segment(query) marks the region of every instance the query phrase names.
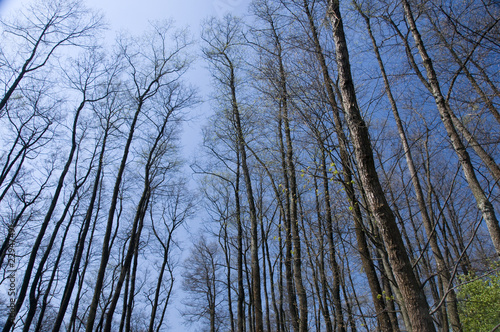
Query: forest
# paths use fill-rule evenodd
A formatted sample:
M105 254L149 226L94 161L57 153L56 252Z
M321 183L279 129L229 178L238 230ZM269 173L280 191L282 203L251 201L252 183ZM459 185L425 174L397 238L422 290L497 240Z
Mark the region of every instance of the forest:
M79 0L37 0L12 17L0 20L0 330L8 331L235 331L239 332L372 331L500 331L500 112L500 4L495 0L252 0L244 18L229 14L205 18L197 35L169 20L151 23L148 31L119 34L112 45L104 43L105 18ZM182 130L200 105L209 105L195 157L184 153ZM196 62L206 67L210 80L207 97L188 75Z

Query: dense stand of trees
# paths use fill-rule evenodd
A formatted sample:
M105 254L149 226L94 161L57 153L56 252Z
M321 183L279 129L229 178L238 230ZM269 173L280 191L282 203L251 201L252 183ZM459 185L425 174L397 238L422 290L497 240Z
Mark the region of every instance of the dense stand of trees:
M3 285L14 270L16 289L2 298L10 305L3 308L2 331L96 330L117 331L146 330L159 331L167 325L166 310L171 301L175 267L180 262L173 256L177 249L174 234L193 212L194 202L181 171L182 162L178 155L179 130L186 110L197 102L195 90L182 81L190 63L191 37L168 21L155 23L142 37L120 36L113 48L104 49L98 42L103 31L102 19L77 2L61 1L39 1L16 20L2 24L1 80L2 88L1 115L1 211L3 240L1 249Z
M500 7L493 0L421 1L252 0L245 18L230 16L209 18L202 24L199 44L168 21L155 23L141 36L120 36L113 47L101 46L102 18L75 1L40 1L16 19L2 21L0 57L0 229L3 239L0 247L2 331L164 331L172 324L174 294L183 294L179 310L188 325L210 331L466 331L474 328L470 298L488 301L475 282L486 279L490 294L497 294L500 195L500 92ZM203 143L189 173L179 155L179 132L187 111L200 101L194 89L184 79L197 48L212 77L211 113L203 130ZM181 262L179 230L197 211L203 234L194 232ZM498 325L494 314L480 313L489 320L480 327L489 331ZM190 175L199 183L196 196L187 183Z

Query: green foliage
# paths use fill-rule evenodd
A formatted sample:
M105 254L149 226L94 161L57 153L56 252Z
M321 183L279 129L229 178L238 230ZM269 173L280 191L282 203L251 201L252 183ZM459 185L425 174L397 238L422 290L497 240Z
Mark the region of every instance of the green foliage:
M490 331L500 323L500 273L497 269L495 273L482 277L478 277L472 273L459 277L460 281L464 284L459 287L457 295L461 322L465 331L472 331L477 332L486 331Z

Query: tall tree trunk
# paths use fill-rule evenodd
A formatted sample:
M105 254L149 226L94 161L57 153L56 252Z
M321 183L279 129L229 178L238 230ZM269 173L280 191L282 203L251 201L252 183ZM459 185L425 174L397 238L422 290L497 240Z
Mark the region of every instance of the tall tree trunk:
M29 308L23 325L23 332L28 332L35 315L38 305L38 300L40 296L38 293L42 277L45 270L45 264L49 257L51 250L55 243L57 237L58 231L66 217L67 214L80 187L79 185L75 185L75 187L69 198L61 217L59 219L55 226L48 244L42 257L38 265L38 267L32 281L29 296ZM51 292L50 287L45 290L44 298ZM67 226L68 230L70 226L74 215L72 214L69 222ZM55 272L58 268L58 263L53 267ZM42 314L45 308L40 308ZM51 278L49 284L54 280ZM58 256L60 257L61 253L61 249Z
M63 169L59 177L58 182L48 209L31 250L28 263L25 270L25 274L22 282L14 308L14 309L8 317L3 329L3 332L8 332L13 328L16 317L23 303L29 286L31 281L31 277L38 254L43 238L51 220L64 184L65 178L73 161L74 155L77 149L77 139L76 141L77 127L79 117L87 101L84 93L82 101L76 110L73 121L71 145L70 150Z
M92 244L99 215L102 194L103 193L99 192L99 197L97 201L98 202L94 219L88 242L87 250L81 273L78 273L79 278L77 292L75 298L75 302L73 306L70 318L68 325L68 332L73 327L74 331L76 328L76 323L81 296L85 279L86 272L89 265L91 253L91 244ZM61 328L54 324L53 332L57 332ZM62 312L61 309L58 313L58 318L61 313L64 318L65 308ZM102 192L102 186L100 186L101 190ZM74 258L72 264L74 265ZM82 238L82 236L79 237Z
M386 94L389 100L403 148L412 183L419 208L421 217L432 252L437 265L438 274L445 284L451 285L451 276L447 265L442 254L441 249L438 243L434 226L429 216L425 200L418 173L417 173L404 127L400 117L396 102L393 96L389 81L382 58L380 54L379 49L372 31L369 17L368 17L357 4L358 13L364 18L371 41L384 82ZM456 296L452 288L447 294L448 312L452 326L453 331L462 331L458 312Z
M241 216L240 193L239 194L240 186L240 170L241 166L240 157L240 148L239 144L236 144L237 158L237 166L235 178L235 201L237 229L237 280L238 286L237 313L237 332L244 332L245 322L244 304L245 296L243 273L243 230Z
M315 201L318 224L319 249L319 259L317 254L316 256L316 265L318 266L321 282L321 292L318 286L317 291L319 299L319 305L325 321L325 330L328 332L332 332L333 330L332 322L330 316L328 301L328 290L329 286L325 271L325 257L324 253L326 249L324 245L324 234L329 232L324 230L326 228L323 224L323 218L321 214L321 209L319 191L316 175L313 180L315 192ZM312 260L313 255L310 251L309 244L308 245L308 254L314 274L315 269ZM337 308L337 304L335 304L336 317L338 317L337 310L342 316L342 308ZM336 292L335 285L333 292ZM337 299L335 299L336 303Z
M278 96L284 128L286 149L285 150L285 163L289 184L289 190L287 194L289 198L290 206L290 222L293 247L293 276L299 302L299 331L304 332L308 330L308 317L307 296L305 287L302 278L302 260L301 249L300 232L298 216L298 195L293 147L291 136L289 112L288 109L289 105L288 101L287 80L284 66L281 42L280 38L277 33L272 16L269 21L270 26L276 48L275 53L277 59L279 71L277 84L279 88Z
M280 110L278 124L278 134L281 160L284 183L282 187L285 194L285 209L283 217L286 237L285 238L285 277L287 289L290 315L291 320L294 331L298 332L300 321L293 276L292 251L293 251L292 240L292 231L291 212L290 214L291 206L290 197L289 193L290 189L286 161L286 155L282 129L283 123L282 109L280 106Z
M379 296L382 291L368 247L364 231L362 214L355 193L353 182L352 169L347 146L347 141L342 124L337 103L333 89L333 82L330 75L322 49L313 16L309 7L308 0L303 0L303 7L308 18L309 26L315 49L316 56L320 65L327 93L329 103L334 116L334 123L339 143L340 157L343 168L344 180L343 184L352 207L355 226L355 232L364 270L367 276L373 300L377 314L377 321L382 331L392 331L391 322L385 304L384 299ZM325 200L330 201L326 168L326 158L323 156L323 174L324 180ZM329 235L328 239L330 247L334 250L333 237ZM329 232L332 226L327 226ZM328 222L331 222L331 212L330 217ZM324 147L322 153L325 154Z
M155 167L155 161L163 151L156 151L161 148L161 140L166 135L165 131L169 122L169 118L173 111L171 108L163 117L163 121L159 127L155 140L149 151L146 163L144 169L144 186L142 194L137 207L130 235L129 246L125 255L123 264L120 273L114 294L113 295L107 315L105 330L110 332L112 323L112 318L120 297L122 287L132 263L132 259L138 255L138 249L145 218L153 189L151 184L154 179ZM135 294L132 283L131 292L132 299ZM135 280L135 274L132 274L132 280ZM129 300L129 306L131 304Z
M130 275L131 273L129 268L125 281L125 286L124 293L122 297L122 309L120 321L119 332L123 332L125 328L128 309L128 303L129 295L130 289L129 291L130 281ZM155 307L154 306L152 312L153 310L152 316L155 312L154 311Z
M263 245L265 253L263 251L263 261L267 260L269 268L271 292L273 306L276 316L277 332L286 330L283 323L284 315L282 308L282 297L283 293L282 286L282 274L281 270L282 264L282 243L281 234L282 226L281 221L286 218L286 210L289 209L284 207L282 196L279 190L280 186L276 186L274 178L268 167L251 148L247 146L247 147L254 157L260 164L267 174L274 192L277 204L277 208L280 213L278 228L279 240L279 261L280 267L279 280L280 304L279 309L276 300L274 286L274 269L271 260L267 238L267 231L265 235L262 222L261 221ZM278 117L278 128L280 143L280 152L282 157L282 161L284 164L284 151L281 128L282 126L281 117ZM239 209L237 206L237 211L239 214ZM236 175L239 176L239 170ZM285 172L285 179L287 179ZM239 158L238 160L238 166L239 164ZM238 181L237 183L237 189L238 187Z
M460 161L465 177L474 196L478 207L482 214L488 229L494 246L498 255L500 255L500 227L493 206L485 194L477 178L469 155L455 127L451 109L442 94L435 70L432 61L427 52L417 27L409 4L407 0L402 1L406 19L408 23L427 74L427 80L429 89L433 96L442 120L453 147ZM487 161L483 161L488 165Z
M131 323L132 321L132 317L135 301L134 301L136 293L135 291L138 266L139 248L138 249L139 243L137 240L136 247L134 252L133 263L132 269L130 275L130 288L128 296L126 315L125 327L125 331L128 332L132 331L132 327Z
M47 286L44 292L42 300L42 305L40 308L38 315L38 320L36 324L35 331L40 331L42 325L45 317L45 313L47 306L49 302L49 297L53 296L52 290L52 286L57 280L57 275L60 271L59 264L63 256L64 249L72 221L74 220L77 209L74 206L73 212L70 217L68 224L61 240L61 242L57 256L53 266L51 275ZM25 322L25 326L27 325Z
M227 292L228 310L231 329L231 332L235 331L234 317L233 313L232 302L231 271L232 267L231 260L231 254L230 247L229 238L227 230L227 223L223 223L225 224L221 226L223 229L223 243L221 243L221 247L223 248L226 265L227 270L226 274ZM220 239L220 234L219 237Z
M108 120L105 130L100 151L98 165L94 181L91 198L82 225L82 229L78 238L78 239L70 270L67 279L62 298L59 306L59 310L53 327L53 331L58 331L62 324L72 293L80 269L80 265L83 254L88 231L90 227L94 210L94 206L96 202L99 190L104 160L104 154L106 150L107 139L111 125ZM88 246L89 248L91 241L89 241Z
M105 233L102 246L102 251L101 260L95 284L93 297L90 305L88 318L87 319L86 332L94 332L94 324L102 289L106 270L110 254L110 241L118 199L118 195L120 190L122 179L129 153L129 151L133 138L137 121L142 109L143 103L144 102L141 98L134 114L127 138L118 172L116 177L107 220Z
M255 311L255 326L257 332L261 332L264 330L261 294L260 272L258 250L258 228L256 211L249 168L248 167L246 149L246 143L244 138L237 98L236 93L236 86L234 68L230 59L226 55L226 59L230 68L230 80L229 84L231 91L231 100L233 116L241 156L241 165L246 188L247 198L249 206L251 229L251 241L250 246L251 256L252 288L253 300Z
M329 191L328 176L326 166L326 157L323 142L319 142L320 146L320 164L324 195L324 203L326 214L325 218L326 220L326 235L329 248L330 263L333 276L333 283L332 292L335 315L336 331L343 332L346 330L342 309L342 302L340 294L341 282L341 276L340 269L338 264L333 232L334 228L333 223L333 216L331 206L330 189Z
M339 76L339 82L345 111L347 115L347 122L350 130L361 180L366 192L367 200L370 211L374 216L381 231L382 236L396 280L404 298L413 328L417 331L436 331L429 311L429 307L425 295L420 287L413 271L402 240L401 234L397 226L394 215L388 204L377 174L367 126L362 117L357 102L351 72L347 47L338 0L328 0L329 7L328 12L332 25Z
M263 269L262 273L263 281L263 289L266 307L265 314L266 327L267 331L271 331L270 314L270 310L269 297L267 285L267 274L266 263L267 257L265 248L268 240L267 233L264 228L263 215L263 205L262 198L264 190L262 180L259 183L260 186L259 191L260 193L258 201L258 206L259 216L258 218L261 231L261 235L262 247L261 246L262 253Z

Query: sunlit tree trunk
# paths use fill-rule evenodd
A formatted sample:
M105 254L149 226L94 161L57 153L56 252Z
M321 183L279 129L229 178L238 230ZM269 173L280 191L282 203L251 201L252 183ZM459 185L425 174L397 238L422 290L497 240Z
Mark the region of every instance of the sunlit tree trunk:
M321 70L324 81L329 103L332 109L334 119L334 123L339 143L340 157L343 168L344 181L343 183L352 208L358 245L365 273L366 273L377 315L377 319L380 327L383 331L392 331L392 326L385 305L384 299L379 296L382 292L369 251L362 223L363 217L355 193L353 182L352 167L347 146L347 139L342 124L340 113L333 88L333 82L330 75L319 39L315 23L307 0L303 0L303 7L309 22L309 26L314 44L316 56L320 65ZM322 167L324 180L325 200L329 201L328 177L326 170L326 159L324 155ZM333 236L328 235L329 246L334 250ZM328 217L331 223L331 211ZM327 213L331 209L327 205ZM325 153L324 148L322 148L323 156ZM329 233L332 225L328 226Z
M451 285L451 278L449 268L446 263L437 240L437 235L434 229L434 226L429 216L425 199L418 174L415 166L406 133L401 120L396 102L394 98L384 64L380 54L379 49L372 31L369 17L363 11L358 5L357 7L358 11L365 21L372 44L383 79L386 93L390 103L399 134L411 179L414 189L422 220L437 266L439 276L446 285ZM448 293L442 295L447 297L448 311L451 323L454 331L461 331L461 326L458 311L456 297L452 288Z
M397 283L405 300L412 326L417 331L436 331L429 311L429 307L425 295L419 286L410 262L392 211L389 206L377 174L367 126L361 115L357 101L350 67L348 50L343 28L338 0L329 0L328 14L332 24L333 34L336 50L336 56L339 74L339 83L348 126L351 133L351 138L358 166L358 172L365 190L369 208L377 223L381 233Z

